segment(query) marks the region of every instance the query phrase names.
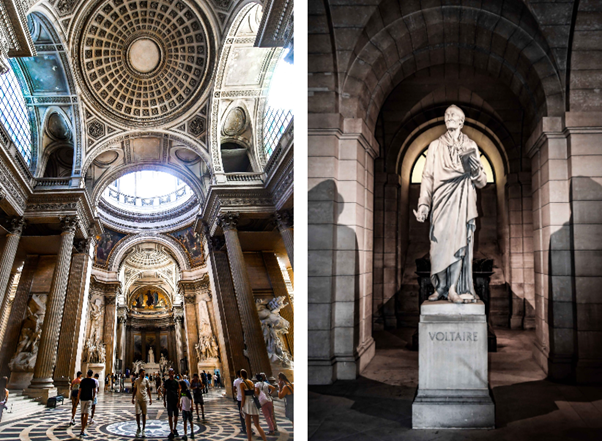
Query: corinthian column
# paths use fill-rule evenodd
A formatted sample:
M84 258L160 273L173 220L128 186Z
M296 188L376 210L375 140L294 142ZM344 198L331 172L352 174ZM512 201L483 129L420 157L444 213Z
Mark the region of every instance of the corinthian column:
M245 349L245 355L249 360L251 367L252 373L264 372L267 376L271 376L271 368L261 326L258 315L243 253L237 231L238 213L227 213L219 216L219 222L224 232L229 262L242 324Z
M195 347L198 343L198 322L196 314L196 289L198 284L194 282L186 282L180 281L180 287L183 292L184 300L184 323L185 327L189 369L190 375L198 371L198 361Z
M58 389L58 393L64 396L68 396L70 383L81 365L81 355L83 347L88 303L88 295L91 265L90 250L92 240L81 240L75 242L76 253L72 256L71 266L62 323L61 321L60 341L58 345L56 365L54 373L54 383Z
M47 301L47 305L33 378L29 387L25 390L25 394L33 398L40 398L45 405L49 397L56 396L58 390L54 387L53 374L57 353L58 340L65 302L73 245L78 219L70 217L62 219L62 229L59 252L50 290Z
M284 243L291 266L294 271L294 243L293 220L294 220L292 210L283 210L276 213L275 216L276 223L279 230Z
M3 323L8 320L8 315L10 311L8 307L8 292L10 289L9 282L11 278L11 272L22 232L25 226L25 221L21 218L16 218L11 220L10 230L6 237L6 241L4 249L0 258L0 305L2 305L0 319L0 323ZM0 337L0 343L2 340L4 331Z

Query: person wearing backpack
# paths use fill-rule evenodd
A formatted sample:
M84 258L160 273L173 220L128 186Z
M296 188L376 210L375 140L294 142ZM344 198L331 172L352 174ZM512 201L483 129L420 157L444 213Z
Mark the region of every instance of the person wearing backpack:
M245 420L247 436L248 441L252 441L252 435L251 420L263 440L263 441L267 441L265 433L259 424L259 409L261 406L259 401L255 402L255 388L253 382L248 379L248 373L243 368L240 372L242 379L238 386L240 388L242 399L241 405Z
M263 414L268 424L269 430L268 436L276 435L276 426L274 416L274 409L271 394L276 388L267 382L266 379L265 374L261 373L256 375L255 393L259 400Z

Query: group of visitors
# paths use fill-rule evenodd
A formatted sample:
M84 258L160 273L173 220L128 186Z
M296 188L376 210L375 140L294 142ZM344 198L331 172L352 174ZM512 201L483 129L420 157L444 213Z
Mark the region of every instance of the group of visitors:
M87 370L86 377L82 379L82 372L78 371L76 377L71 383L72 417L70 424L74 427L75 423L75 415L78 404L81 403L80 414L81 412L81 428L80 437L84 437L88 435L85 431L88 423L93 424L100 386L99 377L98 373L94 374L92 370Z
M253 432L251 426L251 421L262 439L266 441L266 435L259 423L259 409L261 409L269 428L268 436L277 434L278 430L274 412L273 397L273 392L276 391L276 387L269 383L264 373L260 373L256 375L256 383L252 382L246 370L242 369L236 372L237 376L233 383L235 393L241 421L242 432L247 434L248 441L252 441ZM288 380L285 374L280 373L278 377L278 390L277 394L278 398L285 400L285 415L292 423L294 414L293 407L293 397L294 389L292 384Z
M140 369L138 374L132 376L132 402L135 406L137 428L136 437L146 437L146 417L148 413L148 406L152 404L152 383L157 388L158 400L162 398L163 404L167 411L170 430L169 440L180 436L177 429L178 418L182 413L183 432L182 441L188 440L188 424L190 424L190 437L194 439L193 417L196 408L197 420L205 420L204 403L203 394L208 393L212 376L216 387L222 383L218 372L213 374L203 371L200 375L195 373L190 381L186 375L179 377L170 367L167 378L163 379L158 374L147 376L144 369ZM269 429L268 436L277 434L278 428L274 413L273 397L276 395L285 401L285 415L293 423L293 402L294 388L283 373L278 374L278 387L271 384L263 373L257 374L253 383L245 369L236 372L237 376L233 384L240 416L242 431L247 434L248 441L253 440L252 424L263 440L267 441L265 433L259 423L259 408L263 414ZM86 377L82 379L82 372L77 372L77 376L71 383L72 416L70 424L75 425L75 415L79 403L81 403L81 428L80 437L87 437L86 426L95 423L94 418L100 385L98 373L94 374L92 370L88 370ZM8 389L5 397L0 395L0 418L8 397Z

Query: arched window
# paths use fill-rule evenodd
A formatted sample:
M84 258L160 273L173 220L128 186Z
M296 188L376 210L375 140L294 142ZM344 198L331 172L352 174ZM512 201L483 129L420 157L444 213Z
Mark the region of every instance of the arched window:
M420 184L421 182L423 172L426 162L426 156L428 148L420 154L418 158L414 164L411 175L411 184ZM487 177L487 183L495 183L495 178L494 173L489 160L488 159L481 149L479 149L481 163L486 173Z
M263 142L266 159L270 157L277 145L282 135L287 128L293 117L292 111L290 90L294 67L287 57L289 49L283 50L270 82L270 86L263 123Z
M27 110L22 90L15 74L11 67L5 75L0 75L0 121L8 133L11 139L29 166L31 164L32 156L32 132Z

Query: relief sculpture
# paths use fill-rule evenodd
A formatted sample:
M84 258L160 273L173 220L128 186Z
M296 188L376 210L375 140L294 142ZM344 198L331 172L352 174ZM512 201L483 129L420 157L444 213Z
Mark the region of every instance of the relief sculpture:
M27 309L27 314L22 327L18 345L15 354L9 363L10 371L33 372L35 366L46 308L46 296L42 296L33 294L30 300Z

